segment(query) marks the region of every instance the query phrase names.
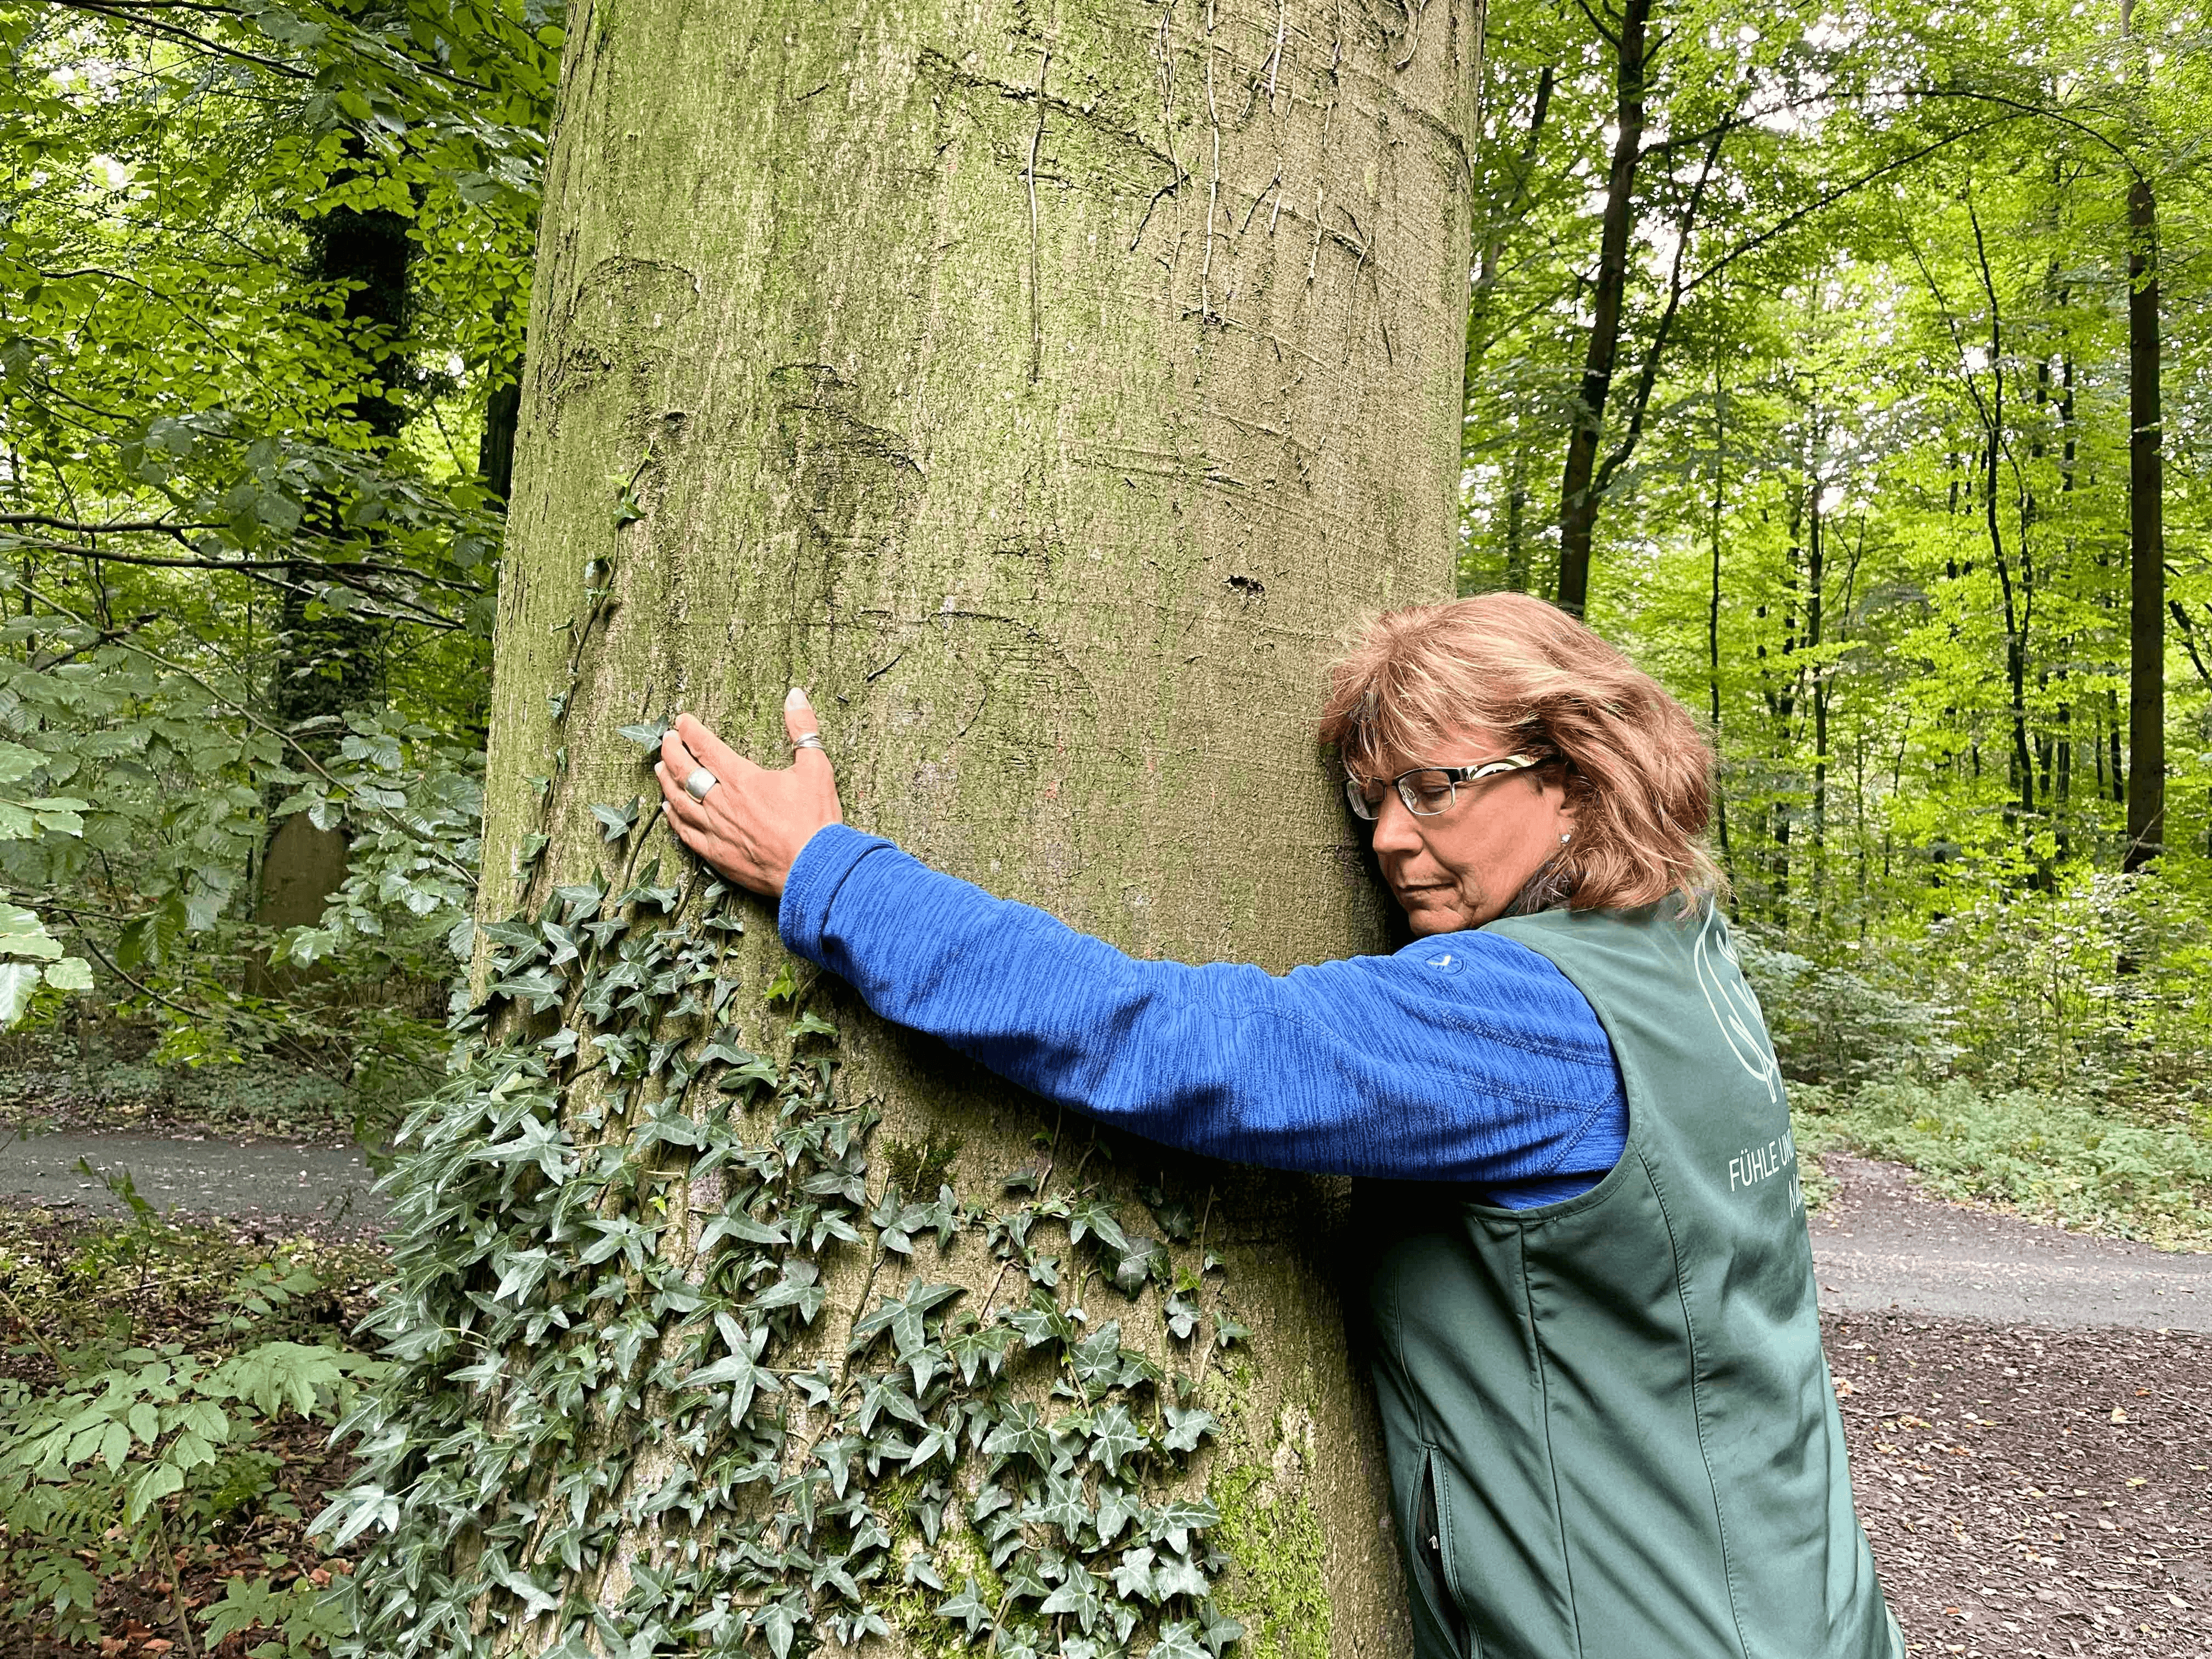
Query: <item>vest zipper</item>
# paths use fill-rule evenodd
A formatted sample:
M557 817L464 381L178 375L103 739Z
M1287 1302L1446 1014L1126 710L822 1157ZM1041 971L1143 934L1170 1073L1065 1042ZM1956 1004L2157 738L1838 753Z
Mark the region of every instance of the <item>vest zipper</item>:
M1426 1577L1430 1601L1455 1652L1474 1659L1479 1659L1479 1648L1471 1641L1463 1615L1452 1589L1442 1534L1444 1529L1439 1506L1435 1469L1436 1454L1432 1449L1425 1451L1415 1518L1414 1553L1422 1575Z

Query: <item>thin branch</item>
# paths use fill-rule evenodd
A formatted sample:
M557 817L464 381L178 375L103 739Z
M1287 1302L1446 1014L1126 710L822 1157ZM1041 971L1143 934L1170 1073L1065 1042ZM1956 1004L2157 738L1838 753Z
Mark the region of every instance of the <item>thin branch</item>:
M216 56L252 64L295 80L312 82L316 78L312 72L271 58L223 44L179 26L141 15L134 16L128 8L100 3L98 0L52 0L62 9L75 10L101 18L128 28L139 28L161 37L191 46Z
M1644 358L1630 407L1630 416L1623 435L1599 468L1592 485L1593 493L1602 495L1638 444L1656 382L1663 348L1680 309L1684 290L1682 270L1699 207L1730 126L1725 121L1712 135L1699 173L1676 228L1677 244L1670 268L1668 297Z
M188 680L253 726L275 738L297 755L305 766L332 788L343 792L347 788L297 738L224 694L189 667L134 641L124 640L124 647ZM0 577L0 585L13 587L46 605L52 610L88 628L93 627L80 613L18 576ZM475 874L432 846L425 851L457 878L473 884ZM374 805L376 813L410 836L417 836L416 829L389 809Z
M121 553L72 544L0 532L0 546L21 548L139 568L210 570L232 574L312 599L319 597L316 586L274 573L294 569L294 561L263 563L218 559L167 557ZM385 592L363 581L339 574L342 566L321 566L333 575L331 586L342 586L380 604L369 614L447 631L461 631L466 624Z
M1955 143L1977 136L2009 120L2025 118L2021 114L1993 117L1988 121L1932 142L1904 156L1891 161L1820 195L1805 207L1782 218L1764 231L1731 250L1682 286L1685 298L1739 259L1781 236L1810 216L1881 178L1900 170Z

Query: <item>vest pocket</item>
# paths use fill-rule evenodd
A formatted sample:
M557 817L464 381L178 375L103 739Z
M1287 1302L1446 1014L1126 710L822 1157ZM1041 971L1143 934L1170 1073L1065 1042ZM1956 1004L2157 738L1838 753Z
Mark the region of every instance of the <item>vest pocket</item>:
M1439 1500L1436 1450L1425 1447L1419 1481L1413 1506L1411 1551L1414 1590L1431 1619L1444 1632L1452 1652L1467 1659L1480 1659L1480 1646L1472 1637L1453 1589L1449 1563L1450 1544L1449 1511Z

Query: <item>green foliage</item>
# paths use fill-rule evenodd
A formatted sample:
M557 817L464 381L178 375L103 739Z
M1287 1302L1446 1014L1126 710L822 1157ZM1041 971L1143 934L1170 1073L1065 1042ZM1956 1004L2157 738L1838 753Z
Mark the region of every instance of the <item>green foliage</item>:
M1801 1151L1817 1152L1837 1146L1915 1165L1933 1189L1948 1197L1995 1203L2039 1220L2173 1247L2212 1248L2212 1144L2185 1127L2155 1127L2126 1121L2085 1099L2027 1090L1986 1091L1956 1079L1942 1084L1875 1083L1843 1096L1809 1087L1792 1090Z
M2212 1023L2202 991L2212 876L2212 570L2205 548L2203 112L2212 94L2208 36L2170 6L2077 9L2020 3L1972 13L1884 6L1815 17L1672 3L1656 12L1643 143L1626 210L1621 333L1601 428L1589 618L1711 724L1722 762L1717 839L1784 1061L1793 1075L1836 1083L1947 1076L2201 1108ZM1589 394L1593 301L1618 109L1620 36L1595 15L1503 0L1488 12L1485 131L1477 150L1476 283L1464 443L1462 587L1556 592L1565 455ZM2124 883L2131 647L2128 190L2140 178L2159 204L2166 594L2164 822L2155 877Z
M252 1659L282 1659L328 1651L330 1645L349 1633L343 1613L321 1589L301 1578L279 1589L266 1577L251 1580L238 1576L227 1581L224 1595L204 1611L205 1639L211 1647L234 1634L259 1627L277 1634L246 1650Z
M280 1048L331 1066L419 1062L473 875L476 796L501 505L489 482L505 463L477 444L491 402L518 374L539 169L561 39L557 11L467 0L414 0L387 9L258 3L177 19L162 6L0 7L0 276L12 299L0 336L0 549L9 552L9 611L0 622L0 886L76 955L0 964L0 1014L58 1012L69 991L91 989L166 1024L171 1058L222 1061ZM346 836L354 863L326 917L281 939L261 922L263 865L274 829L293 812Z
M1217 1426L1199 1395L1214 1355L1243 1330L1218 1307L1218 1262L1135 1233L1095 1188L1054 1188L1059 1150L1004 1177L1002 1202L962 1196L950 1182L956 1142L900 1147L872 1179L874 1108L842 1091L833 1027L779 977L762 1002L787 1004L780 1057L746 1046L732 953L743 931L732 892L701 876L669 887L636 862L653 823L611 808L620 876L555 886L540 907L488 927L487 1000L456 1018L465 1038L452 1082L405 1123L388 1189L398 1230L394 1273L368 1325L393 1370L343 1429L362 1457L362 1476L316 1523L334 1547L365 1541L362 1567L346 1584L353 1654L484 1653L525 1626L550 1651L765 1649L775 1659L900 1630L926 1644L990 1641L1000 1653L1218 1655L1241 1632L1211 1599L1224 1560L1207 1541L1221 1516L1187 1474ZM1163 1328L1145 1340L1109 1309L1158 1285ZM933 1276L961 1250L992 1263L985 1295Z
M331 1425L380 1363L328 1343L325 1279L298 1255L257 1254L161 1223L121 1176L112 1182L133 1211L125 1224L88 1229L58 1264L9 1241L0 1251L0 1304L24 1339L9 1350L14 1375L0 1381L0 1589L11 1625L78 1642L98 1638L101 1587L143 1571L175 1573L185 1553L224 1547L255 1524L301 1519L284 1480L285 1451L270 1435L296 1421ZM320 1588L307 1583L280 1593L300 1653L329 1633L328 1618L307 1612ZM201 1340L189 1343L167 1333L180 1319ZM154 1328L148 1340L134 1340L141 1319Z

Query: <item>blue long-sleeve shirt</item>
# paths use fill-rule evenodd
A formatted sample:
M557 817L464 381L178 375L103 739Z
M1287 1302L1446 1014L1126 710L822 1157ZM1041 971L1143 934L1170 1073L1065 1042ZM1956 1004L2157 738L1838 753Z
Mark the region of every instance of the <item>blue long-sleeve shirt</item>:
M1627 1107L1613 1050L1589 1002L1549 960L1515 941L1477 930L1434 936L1391 955L1338 960L1273 975L1255 966L1140 961L1030 906L1002 900L925 866L883 839L833 824L813 835L792 867L779 911L780 932L791 951L848 980L878 1016L927 1033L1038 1094L1166 1145L1229 1159L1306 1171L1470 1183L1486 1200L1519 1209L1585 1192L1620 1158Z

